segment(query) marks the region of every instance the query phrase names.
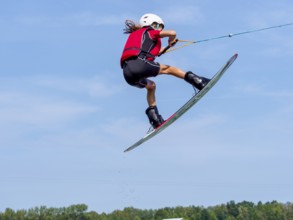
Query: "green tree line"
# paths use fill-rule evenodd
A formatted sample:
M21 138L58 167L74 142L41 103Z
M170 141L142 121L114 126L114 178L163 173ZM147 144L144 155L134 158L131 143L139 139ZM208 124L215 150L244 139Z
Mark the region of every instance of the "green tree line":
M233 201L227 203L210 207L195 206L181 207L183 206L169 207L154 210L152 209L145 209L145 210L129 207L122 210L116 210L110 213L98 213L94 211L88 211L88 205L82 204L72 205L68 207L56 208L49 208L45 206L37 207L26 210L13 210L9 208L0 213L0 220L160 220L170 218L182 218L185 220L293 220L293 204L288 202L286 204L275 201L265 203L259 202L257 204L245 201L237 203Z

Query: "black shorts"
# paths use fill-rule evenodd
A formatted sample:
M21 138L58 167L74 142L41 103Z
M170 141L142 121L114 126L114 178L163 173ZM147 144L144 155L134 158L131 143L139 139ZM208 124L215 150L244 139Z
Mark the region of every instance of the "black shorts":
M147 84L147 78L150 77L154 77L158 75L159 73L160 68L160 64L156 62L143 59L143 58L138 57L138 58L126 60L123 66L123 71L124 77L127 83L133 86L135 86L139 88L144 88Z

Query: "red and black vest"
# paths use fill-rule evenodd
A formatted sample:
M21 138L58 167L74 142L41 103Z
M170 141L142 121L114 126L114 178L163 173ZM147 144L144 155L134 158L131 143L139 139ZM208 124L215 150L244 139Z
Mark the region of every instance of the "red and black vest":
M140 57L145 58L148 60L154 60L157 55L159 54L161 47L161 41L160 32L159 30L155 30L151 27L145 27L131 33L128 38L124 47L124 48L120 61L121 67L123 67L123 65L124 61L130 58Z

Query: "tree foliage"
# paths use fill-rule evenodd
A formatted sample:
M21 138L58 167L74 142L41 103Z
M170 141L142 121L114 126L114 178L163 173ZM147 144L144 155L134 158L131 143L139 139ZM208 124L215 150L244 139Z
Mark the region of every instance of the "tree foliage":
M18 210L16 211L9 208L2 212L0 212L0 220L160 220L170 218L176 218L180 217L186 220L293 220L293 204L289 203L283 204L276 201L268 202L264 204L260 202L256 204L245 201L238 203L231 201L227 203L211 207L192 206L184 207L180 206L176 207L167 207L155 210L144 210L128 207L122 210L116 210L111 213L98 213L94 211L87 211L88 209L87 205L83 204L72 205L68 207L56 208L50 208L43 206L33 208L26 210Z

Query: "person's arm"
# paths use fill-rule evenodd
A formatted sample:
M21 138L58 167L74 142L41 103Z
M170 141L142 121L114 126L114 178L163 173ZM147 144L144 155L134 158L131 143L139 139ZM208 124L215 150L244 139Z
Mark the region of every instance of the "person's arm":
M168 41L168 45L171 46L173 46L176 40L176 31L172 30L163 30L160 32L160 36L161 38L168 37L169 37Z
M170 47L175 45L177 41L176 36L176 31L172 30L163 30L160 32L160 36L161 38L168 37L169 37L168 42L168 46L166 47L162 47L160 50L160 52L158 56L160 56L167 51Z

